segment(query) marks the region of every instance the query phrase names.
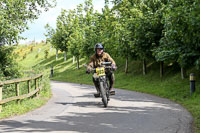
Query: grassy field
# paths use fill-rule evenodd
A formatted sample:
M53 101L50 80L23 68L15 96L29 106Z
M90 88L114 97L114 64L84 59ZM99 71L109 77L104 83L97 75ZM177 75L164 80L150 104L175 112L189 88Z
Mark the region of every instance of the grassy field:
M124 73L124 68L125 60L114 56L114 58L118 66L118 70L115 73L116 82L115 83L115 88L118 88L130 90L156 95L162 97L167 98L180 104L186 108L191 113L194 118L194 128L196 133L200 133L200 92L199 88L200 88L199 72L192 68L186 72L188 76L190 72L194 72L197 76L196 87L196 92L190 97L190 90L189 77L183 80L181 78L180 69L177 65L173 65L165 64L164 68L165 70L164 76L161 80L159 73L159 64L157 63L148 62L147 75L142 75L142 65L141 61L130 61L129 66L129 73L127 74ZM50 80L55 80L69 82L85 84L92 84L92 75L85 74L85 68L81 66L89 61L83 58L80 59L80 68L78 71L76 68L76 62L74 65L72 62L72 56L68 55L66 61L64 61L64 54L60 52L57 61L55 55L55 49L51 50L50 45L41 44L34 46L32 52L30 52L31 46L22 47L25 49L27 48L26 58L23 59L25 52L19 56L18 60L20 64L28 69L36 67L40 67L50 75L50 72L52 65L54 69L54 76ZM48 57L45 59L45 50L49 51ZM20 51L20 49L17 50Z

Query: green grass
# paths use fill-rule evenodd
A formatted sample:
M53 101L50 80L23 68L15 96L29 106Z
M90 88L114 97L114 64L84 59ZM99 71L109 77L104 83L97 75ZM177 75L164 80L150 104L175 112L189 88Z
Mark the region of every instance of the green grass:
M3 118L11 117L9 116L14 116L18 115L23 114L30 111L40 107L45 104L47 100L45 99L37 98L33 98L35 99L27 99L21 102L19 103L21 104L17 104L14 102L12 102L4 106L3 105L3 110L0 116L1 120Z
M116 82L114 87L124 89L147 93L159 96L165 98L167 98L180 104L186 108L192 115L194 119L194 128L196 133L200 133L200 85L199 77L198 76L199 72L193 69L187 70L187 75L192 72L196 73L197 77L196 86L196 91L194 95L190 97L190 88L189 79L187 78L182 81L180 73L180 68L176 65L170 65L166 64L164 68L165 72L164 76L161 80L159 73L159 64L150 62L149 61L147 71L148 69L147 75L142 75L142 65L141 61L129 61L129 73L127 74L124 73L124 68L125 60L117 57L114 57L115 60L118 66L118 70L115 73ZM72 62L72 56L68 55L67 57L67 61L64 61L64 57L63 53L60 53L56 62L55 57L55 50L49 53L49 57L46 59L44 59L44 50L49 48L49 44L48 46L43 44L36 47L42 47L41 54L36 60L35 55L38 53L37 48L35 48L33 52L29 54L27 54L27 58L25 60L21 60L19 64L26 64L26 68L31 68L37 66L43 67L50 76L50 69L52 65L54 69L54 76L50 80L55 80L75 83L88 84L92 85L92 75L85 74L86 69L82 65L88 62L88 60L81 58L80 63L80 68L78 71L76 68L76 62L74 65Z
M41 66L35 65L39 61L43 59L45 59L44 56L44 50L49 48L49 45L45 45L43 44L41 45L37 45L35 46L33 51L31 52L27 47L29 46L19 46L19 48L15 50L18 51L16 50L22 51L27 51L26 52L22 52L22 55L19 55L17 59L17 61L19 64L21 68L21 70L35 70L32 72L27 74L23 74L23 77L29 77L30 75L37 74L41 72L43 72L42 84L43 86L39 96L37 97L31 98L27 98L23 100L19 100L21 101L17 104L16 100L5 104L3 104L2 112L0 114L0 119L1 119L17 115L23 114L25 113L33 110L40 107L46 103L51 96L50 84L49 77L49 73ZM15 86L13 85L5 85L3 89L3 97L4 99L16 95L15 88ZM27 83L25 82L19 84L20 88L20 95L26 94L28 93L27 88ZM35 56L38 52L38 48L42 48L40 52L40 54L38 58L36 60ZM31 81L32 86L31 90L34 90L33 81ZM26 58L24 59L21 57L25 56L23 55L26 54ZM32 67L34 64L35 66L36 67Z
M51 93L50 86L50 82L48 77L47 74L44 73L42 81L43 86L41 92L40 90L40 95L37 97L33 96L32 98L27 98L19 101L19 103L15 102L17 101L12 101L5 104L3 104L2 112L0 114L0 119L1 119L13 116L20 115L33 110L40 107L45 104L52 95ZM15 94L15 89L11 87L10 86L10 91L8 92L12 93L14 92ZM22 87L24 86L19 86ZM28 93L23 93L26 94ZM12 96L14 96L13 94ZM32 88L33 90L33 87Z
M23 100L19 100L21 101L18 103L15 101L10 102L3 105L3 108L1 113L0 114L0 119L6 118L9 117L18 115L23 114L25 113L33 110L40 107L46 103L51 96L51 93L49 84L48 82L50 81L43 81L43 82L45 86L45 88L44 86L42 91L41 89L40 95L37 97L31 98L27 98Z

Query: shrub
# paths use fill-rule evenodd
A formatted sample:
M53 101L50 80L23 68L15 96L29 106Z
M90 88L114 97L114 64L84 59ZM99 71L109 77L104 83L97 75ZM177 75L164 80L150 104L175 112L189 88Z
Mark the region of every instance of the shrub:
M30 51L31 52L33 52L33 48L35 47L31 46Z
M35 58L38 58L39 56L39 54L36 54Z
M43 52L45 52L45 59L47 59L48 58L49 50L47 49Z
M23 61L26 57L26 52L23 56Z

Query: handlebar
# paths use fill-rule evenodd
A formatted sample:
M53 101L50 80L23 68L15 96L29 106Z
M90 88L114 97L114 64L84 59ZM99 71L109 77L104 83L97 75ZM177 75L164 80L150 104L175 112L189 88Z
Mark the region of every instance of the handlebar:
M105 69L113 70L114 69L110 66L104 66ZM96 72L96 68L93 68L89 71L93 71L95 73Z
M113 67L111 66L112 62L102 62L101 65L101 67L105 67L103 68L113 70ZM96 68L91 68L91 70L90 71L96 72ZM87 68L87 65L86 64L82 65ZM89 74L90 72L85 72Z
M104 66L105 69L112 69L112 67L110 66ZM93 71L94 71L97 69L95 68L90 69Z
M113 63L111 62L102 62L101 65L111 65Z
M102 62L101 65L101 67L107 68L108 69L113 67L107 65L111 65L113 63L111 62ZM83 64L83 66L87 68L87 64Z

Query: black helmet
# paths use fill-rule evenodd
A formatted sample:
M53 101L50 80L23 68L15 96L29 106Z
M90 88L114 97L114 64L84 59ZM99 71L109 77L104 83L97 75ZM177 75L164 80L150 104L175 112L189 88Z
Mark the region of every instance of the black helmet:
M95 46L94 50L95 48L95 52L97 48L101 49L105 49L104 48L102 44L103 43L97 43Z

